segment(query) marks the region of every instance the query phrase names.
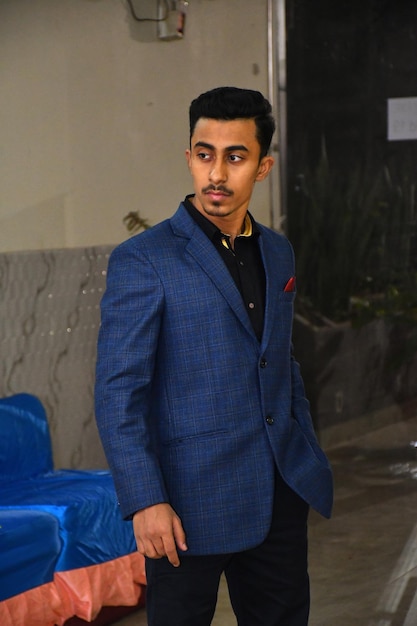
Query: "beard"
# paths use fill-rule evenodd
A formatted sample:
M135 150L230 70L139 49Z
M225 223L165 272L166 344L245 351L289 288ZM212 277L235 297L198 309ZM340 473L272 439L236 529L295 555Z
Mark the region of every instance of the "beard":
M233 191L224 185L215 185L211 184L201 189L201 194L200 201L202 205L204 210L208 215L219 216L223 215L222 209L224 209L224 205L222 200L211 200L207 203L205 200L205 195L210 192L220 192L224 194L224 199L229 198L234 195Z

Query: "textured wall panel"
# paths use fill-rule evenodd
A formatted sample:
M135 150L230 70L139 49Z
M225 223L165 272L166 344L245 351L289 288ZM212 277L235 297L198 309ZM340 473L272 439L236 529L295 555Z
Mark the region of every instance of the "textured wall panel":
M105 287L107 262L112 247L19 252L0 254L0 397L19 392L28 392L37 395L46 406L51 432L56 467L93 468L106 466L94 419L93 398L94 373L97 335L100 319L99 303Z

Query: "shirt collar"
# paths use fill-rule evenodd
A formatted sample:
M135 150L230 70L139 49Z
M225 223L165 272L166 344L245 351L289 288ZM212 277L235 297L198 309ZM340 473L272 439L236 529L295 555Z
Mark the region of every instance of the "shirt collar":
M212 240L219 238L222 234L228 236L227 233L222 233L218 227L201 213L194 205L190 199L194 197L194 193L186 196L183 204L191 216L207 236ZM249 237L253 236L258 237L260 232L255 221L249 212L248 212L245 217L243 232L238 237Z

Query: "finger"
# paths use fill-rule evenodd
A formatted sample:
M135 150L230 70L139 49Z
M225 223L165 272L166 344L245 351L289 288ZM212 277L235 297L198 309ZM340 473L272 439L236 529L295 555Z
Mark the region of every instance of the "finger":
M180 550L185 551L189 548L186 543L186 535L182 525L181 521L177 516L173 520L173 532L176 544Z
M165 554L169 561L174 567L178 567L180 565L180 561L177 553L175 541L173 535L163 538L164 548Z
M145 552L145 549L144 544L141 539L137 539L136 542L137 547L137 551L142 554L146 553Z
M154 559L159 559L165 556L165 552L164 547L162 541L156 542L149 540L144 540L142 543L140 553L149 558Z

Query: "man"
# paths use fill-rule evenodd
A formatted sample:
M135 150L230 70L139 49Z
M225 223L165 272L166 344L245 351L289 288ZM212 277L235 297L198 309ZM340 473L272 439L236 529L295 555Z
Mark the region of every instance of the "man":
M329 464L315 437L299 369L290 352L295 283L293 251L286 238L256 223L248 211L254 184L267 178L274 161L268 153L275 126L269 102L258 92L223 86L201 95L190 105L190 145L185 154L196 192L184 200L172 218L121 244L112 254L109 265L107 289L102 302L102 320L98 348L96 412L102 440L115 481L123 517L132 519L139 552L146 556L148 625L153 626L209 626L214 613L220 576L224 571L239 626L306 626L309 612L309 583L307 569L307 519L309 506L330 517L332 498L332 478Z

